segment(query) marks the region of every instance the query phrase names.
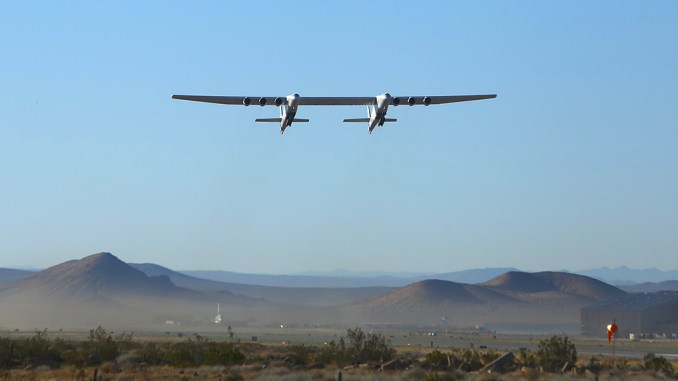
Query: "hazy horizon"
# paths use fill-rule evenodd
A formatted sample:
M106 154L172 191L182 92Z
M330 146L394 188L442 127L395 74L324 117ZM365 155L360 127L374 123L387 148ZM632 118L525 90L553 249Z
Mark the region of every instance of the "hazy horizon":
M3 47L0 130L0 266L41 268L107 250L127 262L157 263L172 269L221 269L244 273L284 274L337 269L397 272L447 272L486 267L513 267L528 271L628 266L632 268L673 268L678 250L678 109L674 106L678 84L678 3L674 1L525 2L514 3L497 0L479 3L435 2L405 6L358 2L299 2L289 7L252 7L250 3L114 2L41 3L15 2L1 6L0 41ZM386 92L395 95L452 95L497 93L497 99L424 107L389 107L388 116L399 120L368 134L366 125L342 123L343 118L365 117L365 107L300 107L297 116L311 121L294 125L281 136L275 124L255 124L253 119L277 117L275 107L240 107L171 100L173 94L277 96L372 96Z
M174 268L166 265L161 262L140 262L132 260L116 255L116 253L110 253L126 263L135 264L149 264L158 265L179 272L208 272L212 271L223 272L231 272L241 274L262 275L305 276L369 277L390 276L406 278L460 272L481 270L504 269L515 269L516 271L533 272L584 272L592 270L602 270L606 269L613 270L650 271L669 272L678 271L678 268L672 269L651 267L639 268L635 268L621 264L614 266L604 266L575 269L558 269L554 268L535 270L526 270L521 268L511 267L494 267L490 266L471 268L446 270L442 269L427 271L390 271L382 269L377 269L371 270L367 269L361 270L338 269L324 270L315 270L292 272L247 272L237 271L226 268ZM33 271L41 271L50 267L58 265L63 262L58 262L45 267L32 267L28 266L18 267L7 266L0 264L0 268L16 270ZM78 260L97 253L92 253L81 257L75 257L65 261Z

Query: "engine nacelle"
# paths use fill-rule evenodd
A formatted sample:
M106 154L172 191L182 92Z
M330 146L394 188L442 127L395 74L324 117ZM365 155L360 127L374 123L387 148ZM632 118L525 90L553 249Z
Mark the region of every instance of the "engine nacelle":
M427 96L423 98L423 101L425 106L429 106L430 105L432 100L431 99L431 98Z
M277 106L281 106L283 102L283 99L280 97L276 97L274 101L274 104Z
M263 107L264 106L266 105L267 101L267 99L263 97L262 97L258 100L258 104Z
M399 97L394 97L393 96L392 101L393 106L397 106L399 105L401 101Z
M245 106L249 106L251 103L251 98L249 97L245 97L243 100L243 105Z
M413 97L409 97L407 101L409 105L410 106L411 106L415 105L416 101L417 100Z

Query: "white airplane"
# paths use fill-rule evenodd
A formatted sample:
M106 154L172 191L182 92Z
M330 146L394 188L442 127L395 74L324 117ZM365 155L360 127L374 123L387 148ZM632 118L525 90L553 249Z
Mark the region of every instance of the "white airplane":
M433 96L417 96L393 97L388 93L372 97L301 97L297 94L292 94L285 97L219 96L177 95L171 97L175 99L233 105L240 105L249 106L254 98L259 106L273 105L280 107L280 118L272 118L256 119L255 122L279 122L281 135L294 122L309 122L309 119L295 119L299 105L312 106L336 106L367 105L368 118L343 119L343 122L366 122L368 126L368 131L370 135L376 126L383 126L385 122L396 122L398 119L386 118L389 105L397 106L404 102L410 106L421 105L442 104L495 98L497 94L477 95Z

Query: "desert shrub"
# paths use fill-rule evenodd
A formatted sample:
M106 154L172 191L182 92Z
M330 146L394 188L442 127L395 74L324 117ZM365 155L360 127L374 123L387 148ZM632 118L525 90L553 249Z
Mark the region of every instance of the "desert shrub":
M671 374L673 373L673 368L670 362L665 358L661 356L656 356L653 352L649 352L644 356L643 360L644 368L648 370L657 371L662 371Z
M166 362L165 358L166 354L164 350L161 347L161 346L155 343L149 342L150 343L145 343L138 349L137 354L140 358L142 362L151 365L160 365Z
M169 349L166 354L166 358L167 362L173 366L180 367L188 367L195 366L199 359L196 355L192 349L190 344L185 342L173 344Z
M559 370L565 365L565 363L575 364L577 359L577 353L575 345L569 340L567 336L554 336L549 339L540 340L536 354L537 361L544 369L552 371Z
M585 368L595 373L599 372L603 367L603 363L599 357L595 356L591 356Z
M207 339L201 336L197 335L195 340L189 338L182 342L171 345L163 356L166 361L173 366L188 367L206 365L235 365L242 364L245 359L244 354L240 351L231 343L222 342L222 343L211 342Z
M499 358L501 355L500 353L490 350L491 351L487 351L480 354L480 359L483 366L488 364Z
M466 371L474 371L479 370L482 366L481 357L481 353L475 350L469 349L464 349L457 353L458 362L459 360L460 364L460 369Z
M78 342L66 341L58 338L50 342L54 352L59 354L60 359L65 363L77 366L96 365L108 361L113 361L120 355L134 349L135 345L132 340L134 335L125 333L114 337L100 326L92 330L91 329L87 340L83 342Z
M331 341L325 346L313 353L312 357L312 361L319 364L329 365L330 364L335 364L341 367L346 365L351 362L347 354L345 342L341 337L338 343L333 340Z
M348 358L354 363L360 364L369 361L388 361L395 355L395 351L383 335L374 333L369 333L365 334L359 327L354 329L347 329L347 336L349 343L346 348Z
M308 365L311 361L315 352L317 352L317 348L312 347L298 344L299 345L293 345L288 348L289 352L287 355L290 360L296 365Z
M54 366L61 363L62 359L59 353L55 349L52 341L48 338L46 329L38 332L24 343L25 346L24 351L24 357L28 363L34 366L37 365L47 365Z
M96 329L90 330L88 340L78 345L74 352L69 354L69 362L78 365L94 365L102 362L115 360L122 352L122 347L130 348L131 344L131 337L123 336L119 339L115 338L99 325Z
M16 365L17 365L16 345L15 341L9 338L0 338L0 369L8 369Z
M10 368L13 364L14 350L14 341L8 338L0 338L0 369L6 369Z
M535 366L537 362L536 355L528 349L522 348L515 354L515 360L519 365L524 367L531 368Z
M238 365L243 363L245 359L244 354L236 348L232 343L222 342L217 343L213 342L211 343L207 343L207 351L206 349L204 364L209 365Z
M438 350L434 350L426 355L424 362L427 364L430 369L440 370L447 369L449 364L448 355L443 353Z
M52 367L56 367L60 365L63 360L60 354L54 346L52 341L48 337L47 330L37 331L34 336L27 339L19 340L8 340L10 357L6 361L0 360L0 361L10 366L16 365L20 362L27 366L35 366L46 365Z

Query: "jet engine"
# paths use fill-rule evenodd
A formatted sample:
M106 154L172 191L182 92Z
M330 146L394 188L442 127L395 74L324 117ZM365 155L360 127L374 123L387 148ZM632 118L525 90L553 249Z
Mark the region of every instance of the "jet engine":
M432 100L431 99L431 98L427 96L423 98L423 101L425 106L429 106L430 105Z
M245 97L243 100L243 105L248 106L251 104L251 98L249 97Z
M280 97L276 97L274 101L274 104L277 106L281 106L283 102L283 99Z
M398 106L399 105L401 101L399 97L393 97L392 99L392 103L394 106Z
M416 103L416 99L413 97L409 97L407 101L410 106L412 106Z
M267 99L263 97L262 97L258 100L258 104L263 107L264 106L266 105L267 101Z

